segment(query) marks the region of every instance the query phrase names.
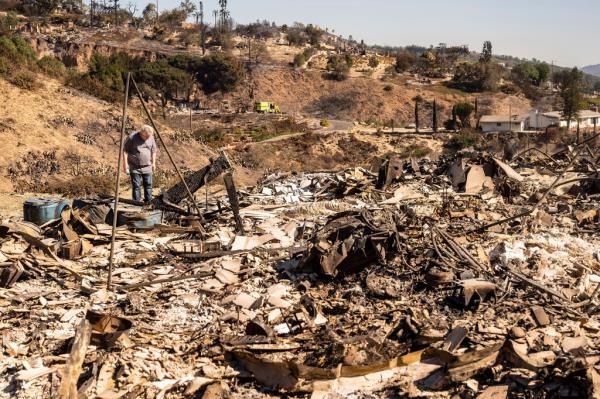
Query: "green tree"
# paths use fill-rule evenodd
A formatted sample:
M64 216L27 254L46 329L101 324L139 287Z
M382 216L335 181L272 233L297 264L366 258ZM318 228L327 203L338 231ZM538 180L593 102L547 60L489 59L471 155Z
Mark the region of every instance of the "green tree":
M460 119L462 127L471 127L470 121L470 117L474 110L474 106L468 102L460 102L455 105L456 116Z
M196 11L196 6L193 0L181 0L180 7L186 14L188 18L192 14Z
M152 2L148 3L142 12L142 17L145 23L147 24L155 20L158 16L156 5Z
M521 63L512 68L512 75L518 80L523 80L536 85L540 78L538 69L536 67L533 63Z
M538 63L536 64L536 68L538 71L538 78L537 85L539 86L549 80L551 72L550 66L546 63Z
M166 106L169 100L177 97L179 91L187 89L190 81L188 73L180 69L174 67L170 65L167 59L161 59L155 62L147 62L142 65L140 69L135 72L135 77L136 81L143 83L151 87L157 91L160 102L162 108L163 116L166 120Z
M469 92L496 91L503 72L501 67L497 64L491 63L486 64L482 63L477 64L471 63L464 63L457 66L451 83L453 87Z
M19 8L24 14L32 16L46 16L54 12L60 3L60 0L22 0Z
M307 40L306 36L304 32L295 27L293 28L288 28L286 36L287 41L290 46L303 46L306 44Z
M420 128L419 121L419 104L423 102L423 98L419 95L416 96L412 98L415 103L414 115L415 119L415 132L419 134L419 126Z
M550 73L550 69L547 63L522 63L515 66L512 71L513 79L519 82L527 82L538 87L548 80Z
M483 47L481 55L479 59L480 63L487 64L491 62L492 58L492 45L491 41L486 41L483 43Z
M567 120L567 128L570 129L571 124L571 120L575 119L583 108L583 97L582 93L583 83L583 73L576 68L560 71L554 74L554 82L559 86L559 94L562 104L562 114Z
M172 10L167 10L162 12L158 17L158 23L165 25L172 28L176 28L180 26L182 22L183 22L187 19L187 15L185 10L181 9L174 9Z
M322 30L315 26L311 24L308 24L305 29L305 32L308 38L309 43L313 46L318 46L322 35Z
M125 52L119 52L108 57L99 53L95 53L91 58L89 62L88 76L102 83L102 85L111 90L118 92L123 92L124 88L124 79L128 71L133 71L139 68L144 62L142 58L129 57Z
M236 58L232 56L220 54L216 54L205 58L201 68L197 72L196 78L200 83L204 92L208 94L219 91L225 93L233 91L240 82L244 79L245 73L242 63Z

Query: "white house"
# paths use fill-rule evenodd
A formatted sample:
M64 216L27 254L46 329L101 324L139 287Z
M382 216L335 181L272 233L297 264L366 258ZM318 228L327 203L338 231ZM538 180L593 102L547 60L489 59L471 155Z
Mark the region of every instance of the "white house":
M483 132L510 132L508 131L518 132L525 131L529 126L529 115L512 115L509 120L509 115L483 115L479 121L479 126Z
M550 126L568 127L567 119L563 117L561 112L557 111L549 112L540 112L537 110L532 110L529 115L529 124L532 129L544 129ZM594 126L594 124L600 125L600 113L589 110L582 110L576 119L571 120L571 128L576 128L579 123L579 128L590 128Z

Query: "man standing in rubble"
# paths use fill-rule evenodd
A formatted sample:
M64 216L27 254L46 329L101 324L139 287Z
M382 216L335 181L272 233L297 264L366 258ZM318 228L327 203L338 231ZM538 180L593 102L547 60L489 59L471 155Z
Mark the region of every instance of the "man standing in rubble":
M125 162L123 164L124 172L130 174L132 185L132 199L135 201L141 201L141 187L143 184L144 192L144 201L148 202L152 200L152 189L153 171L155 170L156 162L157 146L153 136L154 132L153 128L148 125L143 125L139 131L134 133L127 138L124 144L124 158Z

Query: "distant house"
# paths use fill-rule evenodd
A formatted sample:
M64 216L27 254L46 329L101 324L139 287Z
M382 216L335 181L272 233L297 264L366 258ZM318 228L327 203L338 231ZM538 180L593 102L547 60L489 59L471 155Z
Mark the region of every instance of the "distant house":
M483 115L479 121L479 126L483 132L507 132L511 131L515 132L524 131L529 128L529 115L512 115L509 120L509 115Z
M547 112L540 112L537 110L531 110L529 114L521 115L514 115L509 119L509 115L485 115L480 118L479 125L483 132L509 132L507 131L519 132L538 129L543 130L550 126L567 127L567 119L563 117L561 112L557 111ZM595 126L600 126L600 113L595 111L587 110L581 110L577 118L571 120L571 129L576 129L578 125L581 129L592 128Z
M529 124L532 129L544 129L550 126L567 127L567 119L563 117L561 112L557 111L547 112L540 112L536 110L532 110L529 115ZM589 110L582 110L576 119L571 120L571 128L577 128L577 124L581 128L589 128L594 126L594 124L600 124L600 113Z

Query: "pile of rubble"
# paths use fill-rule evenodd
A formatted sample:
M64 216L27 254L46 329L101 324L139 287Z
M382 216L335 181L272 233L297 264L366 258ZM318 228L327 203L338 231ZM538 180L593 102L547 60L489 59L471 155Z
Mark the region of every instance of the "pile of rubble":
M173 398L178 397L415 397L583 397L600 395L598 292L600 288L600 255L597 157L582 145L548 156L529 151L508 163L488 154L461 153L439 162L389 159L374 173L360 168L346 171L267 176L257 187L238 191L225 179L227 189L200 198L202 218L185 208L181 187L169 190L152 206L164 210L162 222L134 224L146 216L131 217L118 229L111 291L105 289L111 232L107 223L111 202L91 201L87 207L65 210L60 218L38 227L18 220L5 220L0 228L0 294L2 340L0 395L19 397ZM196 173L194 191L229 168L217 162Z

